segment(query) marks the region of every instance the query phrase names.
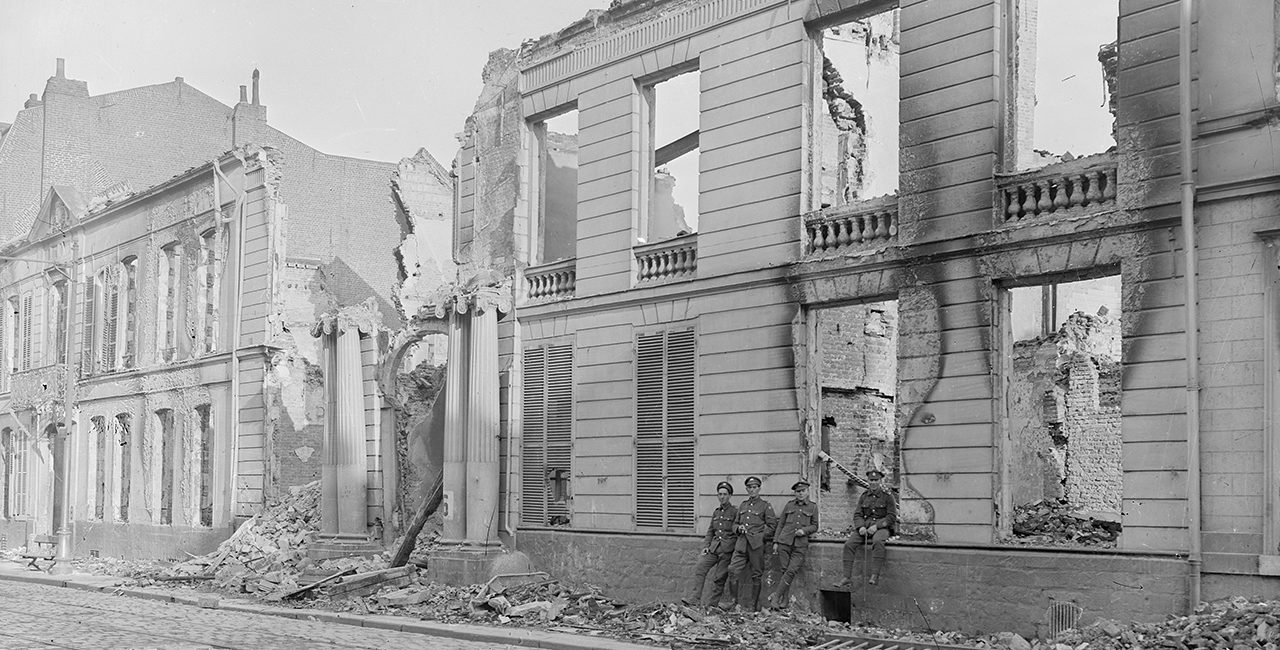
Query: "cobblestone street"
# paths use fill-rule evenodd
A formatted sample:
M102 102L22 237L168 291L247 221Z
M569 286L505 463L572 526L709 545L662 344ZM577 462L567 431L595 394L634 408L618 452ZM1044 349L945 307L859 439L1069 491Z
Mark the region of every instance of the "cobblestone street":
M232 648L255 649L356 648L409 648L493 650L515 646L437 637L318 621L307 621L227 611L41 585L0 581L0 648Z

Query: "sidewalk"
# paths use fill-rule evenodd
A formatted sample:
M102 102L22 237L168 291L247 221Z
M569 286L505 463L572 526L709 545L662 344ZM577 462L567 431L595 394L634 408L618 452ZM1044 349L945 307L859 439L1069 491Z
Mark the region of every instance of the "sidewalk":
M29 569L16 561L0 561L0 580L46 585L232 611L414 633L437 637L558 650L652 650L656 646L634 644L602 637L529 629L512 629L475 625L441 623L396 616L341 613L318 610L277 607L249 599L229 598L216 594L177 595L167 590L120 586L125 579L113 576L102 576L76 572L64 575L52 575Z

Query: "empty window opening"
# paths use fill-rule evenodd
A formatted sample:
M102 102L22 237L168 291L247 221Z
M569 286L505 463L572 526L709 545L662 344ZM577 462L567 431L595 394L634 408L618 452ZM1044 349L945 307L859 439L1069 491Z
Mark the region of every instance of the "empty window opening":
M696 232L698 227L699 165L700 73L694 70L645 87L643 92L646 128L642 134L647 143L645 150L651 165L647 199L639 234L639 242L656 242Z
M161 466L160 503L160 524L173 524L173 516L175 461L175 454L178 450L178 442L175 437L173 412L169 409L161 409L156 412L156 430L160 437Z
M198 291L197 317L198 321L196 331L200 339L197 349L202 353L211 353L217 351L217 318L220 299L220 257L215 229L210 229L201 235L197 273Z
M200 526L213 526L213 456L214 434L211 407L207 405L196 406L195 413L199 428L200 441L199 450L200 455L199 460L199 491Z
M67 358L67 326L69 298L68 293L68 284L66 280L60 280L53 284L50 297L50 306L53 316L49 319L52 324L51 338L54 342L54 348L49 356L57 363L65 363Z
M1070 3L1017 0L1014 5L1009 83L1011 102L1009 106L1011 155L1017 169L1031 169L1109 150L1115 146L1115 115L1118 7L1117 0L1082 0Z
M819 516L825 536L844 537L851 528L856 505L863 491L854 481L873 468L884 472L889 487L897 485L899 448L895 414L897 374L898 304L896 299L841 307L825 308L815 311L819 364L818 373L821 420L821 448L832 459L820 468ZM850 476L839 468L844 468L854 475Z
M119 367L126 369L136 367L136 336L137 320L136 316L137 288L137 274L139 263L138 257L128 257L122 263L122 272L121 283L123 287L123 295L120 301L121 315L123 326L119 332L118 338L122 337L118 344L119 352Z
M114 418L116 437L116 443L113 447L113 464L118 470L118 479L113 487L114 491L114 502L118 505L117 521L125 522L129 520L132 457L131 453L132 431L132 419L130 415L121 413Z
M1001 511L1011 513L1011 518L1001 521L1002 537L1018 544L1114 547L1119 533L1123 479L1120 413L1121 383L1121 284L1119 275L1086 280L1014 288L1007 290L1007 330L1010 343L1005 349L1008 430L1003 445L1005 486Z
M106 510L107 459L109 450L109 436L106 426L106 419L101 416L94 416L90 421L90 451L93 456L90 465L93 469L92 490L92 503L93 519L100 521L104 519Z
M578 110L571 110L546 120L534 123L531 128L534 156L532 172L534 176L532 187L535 193L533 203L535 211L533 264L549 263L575 257L578 195Z
M157 316L160 334L157 338L158 352L161 362L169 362L175 360L177 340L176 336L180 270L181 246L176 243L163 247L159 259L159 267L157 276L161 281L158 302Z
M823 64L820 83L821 101L814 117L818 127L815 145L820 171L819 199L821 207L837 206L862 199L894 193L898 187L899 75L899 9L895 9L820 30Z

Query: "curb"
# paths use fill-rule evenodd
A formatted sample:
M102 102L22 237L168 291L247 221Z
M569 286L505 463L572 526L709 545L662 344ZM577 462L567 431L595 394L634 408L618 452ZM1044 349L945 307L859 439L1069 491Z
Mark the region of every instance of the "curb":
M629 643L604 637L584 636L526 628L506 629L475 625L443 623L386 615L361 615L338 612L265 606L241 599L221 599L216 609L234 612L389 630L444 638L555 650L653 650L656 646ZM120 587L92 576L81 574L95 583L68 577L0 572L0 581L18 582L74 589L199 607L199 597L176 596L155 590Z

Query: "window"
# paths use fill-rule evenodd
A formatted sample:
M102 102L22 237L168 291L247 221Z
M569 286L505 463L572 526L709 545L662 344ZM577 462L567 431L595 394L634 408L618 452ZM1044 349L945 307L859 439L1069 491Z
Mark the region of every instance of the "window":
M161 455L160 490L160 524L173 524L173 515L175 463L178 444L174 427L175 421L172 409L161 409L155 412L155 432L160 438L158 447Z
M96 307L99 295L98 277L87 278L84 290L81 341L81 356L80 363L82 376L88 376L94 374L97 362L96 351L97 332L96 327L96 315L100 310Z
M522 520L525 524L537 526L569 524L572 514L570 481L573 444L573 347L569 345L550 345L524 350L523 380L524 414L522 433Z
M1117 0L1081 0L1069 3L1015 0L1013 4L1008 81L1010 103L1007 108L1010 135L1006 158L1009 169L1026 170L1105 151L1115 145L1114 131L1116 84L1118 5Z
M128 369L136 366L136 338L137 318L136 314L137 290L137 280L139 262L137 257L128 257L121 264L122 276L120 280L123 290L123 297L120 302L123 310L119 317L124 320L124 325L120 332L122 340L117 344L120 352L119 363L120 368Z
M90 449L91 455L90 466L94 468L91 497L91 507L94 519L100 521L104 519L106 507L106 460L109 447L105 418L101 416L93 416L90 421Z
M8 437L11 442L9 463L8 510L10 518L25 518L31 515L28 490L30 445L31 441L28 432L24 429L20 429L16 432L10 430Z
M1000 531L1002 541L1020 544L1114 547L1120 532L1124 474L1120 414L1121 392L1121 278L1115 275L1088 279L1011 287L1001 291L1004 319L1001 356L1005 431L1001 437L1002 481Z
M157 275L160 282L158 300L157 322L159 334L157 338L158 355L161 362L170 362L176 359L177 331L177 316L179 305L179 284L181 252L181 244L173 243L162 248L159 258L159 269Z
M14 368L14 344L17 338L15 329L17 320L16 309L12 300L3 301L3 309L0 309L0 393L9 391L10 377Z
M195 408L195 415L199 428L200 437L199 458L199 492L200 526L213 526L213 436L214 432L211 409L209 405L200 405Z
M50 339L54 341L54 348L50 357L60 364L67 362L67 323L69 302L71 298L68 294L68 283L64 280L53 283L50 304L52 316L49 320L52 324L53 331L51 333Z
M695 524L696 475L695 461L696 334L691 328L638 335L636 345L636 383L637 397L635 466L636 486L636 522L638 527L662 529L691 529Z
M0 486L3 490L3 494L0 494L0 518L9 519L13 517L10 506L10 495L12 491L12 479L13 459L12 448L13 442L11 428L0 429L0 458L3 471L0 475Z
M660 241L695 232L698 226L699 166L700 73L694 70L642 88L642 122L641 139L648 179L637 236L640 243Z
M201 235L197 270L198 294L196 334L200 338L196 349L201 353L211 353L217 351L217 318L220 299L220 266L217 245L216 230L210 229Z
M578 110L571 110L554 117L531 125L532 151L530 188L534 191L531 203L534 209L533 242L530 258L532 264L548 263L575 257L576 253L578 186Z
M862 199L894 193L898 188L899 75L899 10L894 8L884 12L822 29L820 33L823 61L819 89L821 101L814 117L817 126L814 137L820 187L815 191L821 207L837 206Z
M101 272L100 283L103 288L101 311L101 323L98 329L100 336L99 350L100 354L99 369L104 372L114 371L118 366L118 343L119 335L118 328L121 302L118 278L114 277L111 268Z
M131 415L122 413L115 417L116 444L113 449L113 464L118 470L118 479L113 486L114 501L118 506L117 521L125 522L129 520L132 457L130 449L130 444L132 440Z
M20 344L21 366L21 370L29 370L32 366L32 344L33 296L29 293L22 298L21 325L21 340Z

